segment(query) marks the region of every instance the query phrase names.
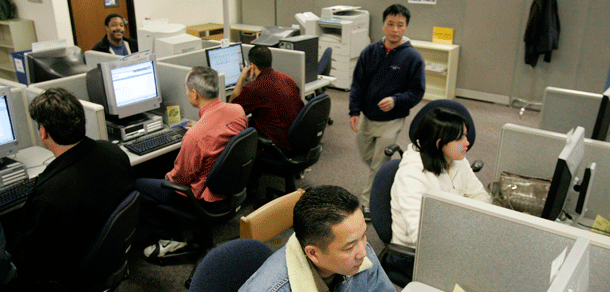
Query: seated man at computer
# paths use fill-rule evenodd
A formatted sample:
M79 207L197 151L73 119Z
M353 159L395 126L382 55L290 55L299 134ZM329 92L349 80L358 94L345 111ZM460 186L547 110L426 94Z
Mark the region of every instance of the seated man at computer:
M237 105L221 102L219 96L218 73L209 67L193 67L192 71L187 74L185 85L187 98L191 105L199 109L199 121L189 124L190 128L183 137L181 149L174 163L174 168L166 174L165 179L158 179L150 178L137 180L138 188L142 194L141 213L141 223L150 229L152 235L158 239L157 243L144 249L144 256L152 258L162 257L169 253L176 252L188 245L180 227L180 222L174 214L159 207L165 205L170 205L174 209L184 212L191 212L192 208L191 203L185 195L169 190L161 188L161 183L166 180L185 185L189 185L197 199L212 202L223 200L223 196L212 193L206 186L207 175L230 139L248 126L248 121L243 109ZM199 234L194 234L196 240Z
M248 53L250 65L243 69L229 101L242 106L247 114L252 114L250 121L259 134L270 139L281 149L285 151L290 151L290 146L287 137L288 131L304 104L300 96L300 91L296 83L286 74L276 71L272 67L272 54L268 47L261 46L254 46ZM245 84L246 78L253 78L253 82Z
M103 39L92 47L92 50L97 51L104 52L116 55L127 55L138 52L138 45L136 40L128 37L124 36L125 30L125 21L119 14L111 13L105 19L105 26L106 34Z
M118 146L106 141L95 141L85 136L85 114L81 103L69 92L61 88L53 88L47 90L35 98L29 106L29 114L38 126L38 135L42 143L55 157L38 177L36 183L25 204L20 229L15 237L9 241L11 253L18 272L18 284L55 281L69 288L79 287L79 282L84 277L79 277L78 268L93 240L101 230L105 223L124 198L137 188L128 156ZM18 291L27 291L22 285L17 285Z
M291 291L396 291L382 267L374 251L367 242L367 226L357 197L339 186L319 186L305 192L296 204L293 211L294 233L283 248L274 253L246 282L239 290L241 292L276 291L280 292Z

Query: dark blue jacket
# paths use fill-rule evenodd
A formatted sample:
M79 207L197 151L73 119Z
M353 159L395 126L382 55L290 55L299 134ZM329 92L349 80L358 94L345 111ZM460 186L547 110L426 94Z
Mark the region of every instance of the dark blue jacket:
M409 40L387 53L382 40L365 47L358 60L354 73L350 95L349 116L358 116L362 111L368 119L375 121L387 121L408 116L411 108L420 102L425 92L425 67L423 58L417 50L413 48ZM382 99L389 96L394 96L395 105L393 109L388 112L383 112L377 105Z

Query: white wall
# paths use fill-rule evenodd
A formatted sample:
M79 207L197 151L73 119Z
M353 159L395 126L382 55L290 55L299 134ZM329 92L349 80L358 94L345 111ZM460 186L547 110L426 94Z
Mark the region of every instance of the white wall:
M13 0L17 8L17 17L32 20L34 21L37 39L39 41L46 41L60 39L66 39L68 45L73 45L73 37L67 1L63 0L42 0L42 3L33 3L26 0Z
M141 27L144 19L149 18L153 19L158 18L168 18L170 23L176 23L183 24L187 26L201 24L210 22L219 23L223 23L223 0L157 0L153 1L147 0L134 0L137 27ZM230 23L237 23L241 17L238 13L239 0L229 0Z

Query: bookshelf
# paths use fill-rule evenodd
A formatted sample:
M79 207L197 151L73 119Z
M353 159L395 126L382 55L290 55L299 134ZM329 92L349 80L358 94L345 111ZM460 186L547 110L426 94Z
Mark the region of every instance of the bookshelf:
M421 54L425 61L426 67L426 91L423 98L427 100L447 99L451 99L455 98L455 94L457 75L457 71L459 52L459 45L434 43L425 41L411 40L411 44Z
M34 22L32 20L22 19L13 19L11 20L4 20L0 21L0 78L15 81L17 81L15 67L13 63L13 59L10 53L15 51L30 50L32 42L36 42L36 38L34 26Z

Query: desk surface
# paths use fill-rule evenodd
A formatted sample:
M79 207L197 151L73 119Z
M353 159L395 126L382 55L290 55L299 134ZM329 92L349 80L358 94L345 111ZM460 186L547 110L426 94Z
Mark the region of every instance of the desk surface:
M231 24L230 27L230 29L235 30L237 30L245 32L261 32L263 28L263 26L252 25L244 24Z
M21 162L27 167L28 176L31 178L38 176L54 158L53 153L45 148L38 146L34 146L19 150L14 160Z
M314 93L315 90L323 87L328 86L334 81L336 80L336 77L320 75L318 75L318 79L314 81L306 83L304 87L304 96Z

